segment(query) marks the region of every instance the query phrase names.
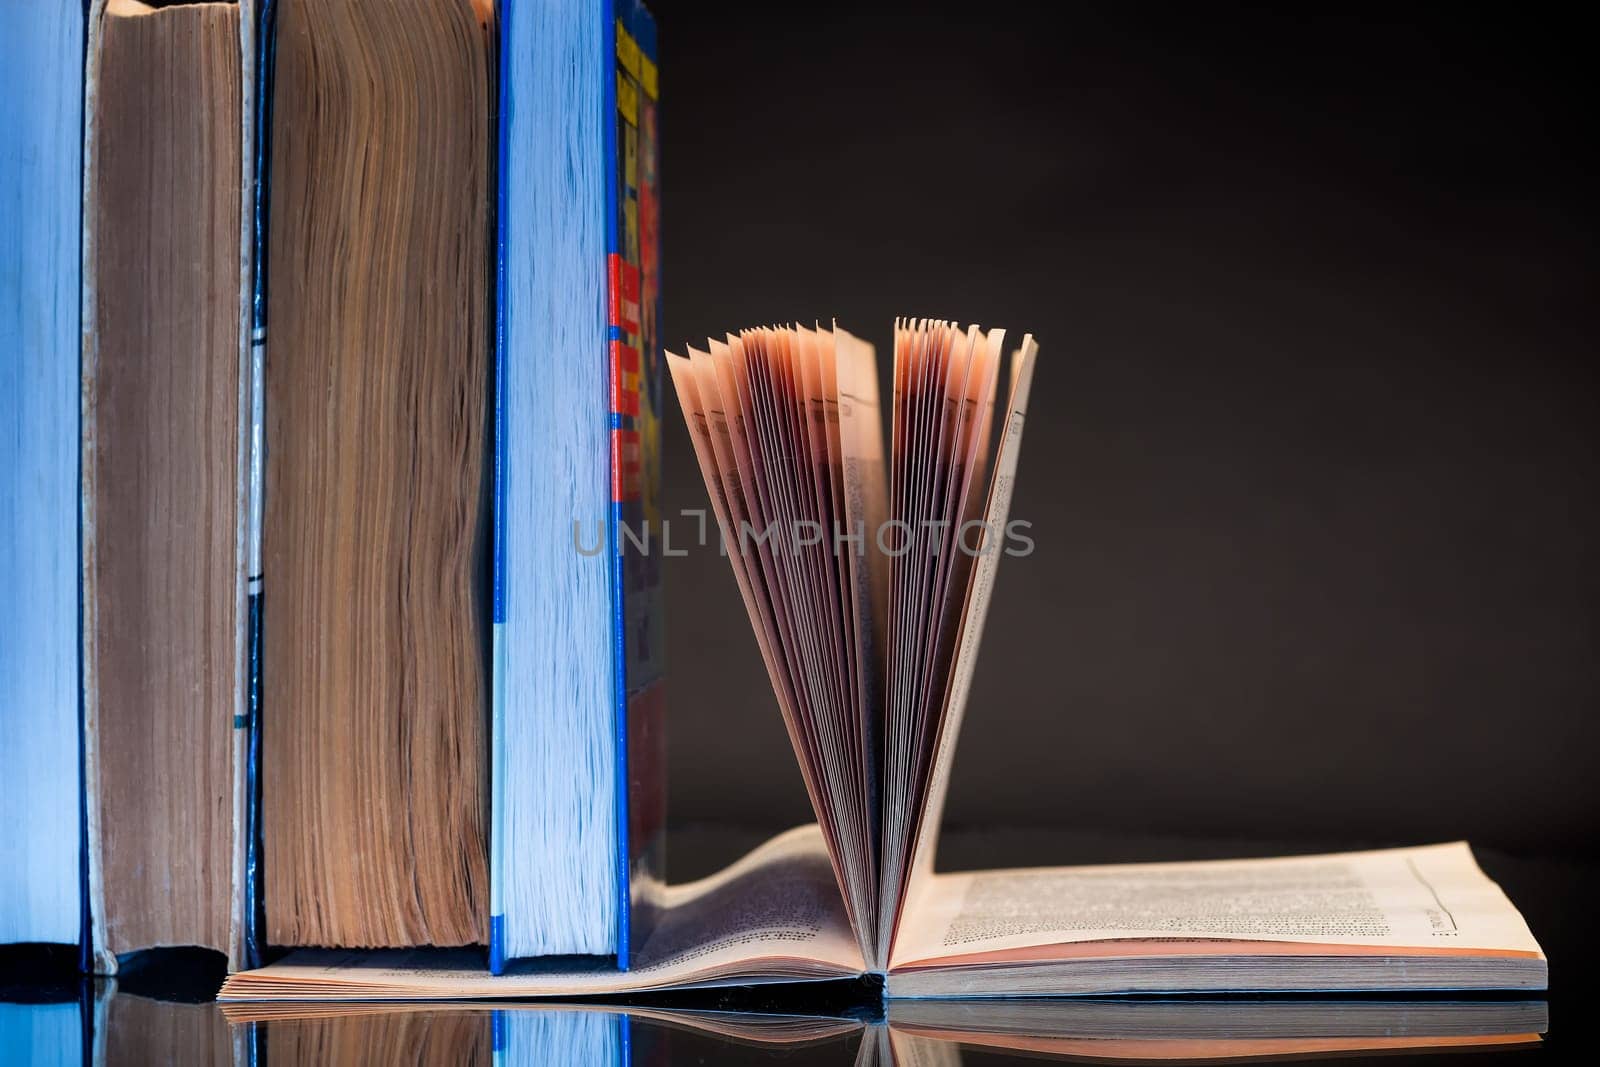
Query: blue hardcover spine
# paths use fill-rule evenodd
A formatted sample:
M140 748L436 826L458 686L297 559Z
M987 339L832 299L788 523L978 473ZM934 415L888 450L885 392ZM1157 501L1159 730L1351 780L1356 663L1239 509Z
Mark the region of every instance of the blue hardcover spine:
M506 166L508 130L511 112L508 37L501 31L512 0L501 0L496 36L498 42L494 212L495 260L494 355L493 359L492 480L491 704L490 819L491 849L503 847L505 766L504 721L506 662L506 585L507 413L506 320L508 263L506 234L508 179ZM500 863L490 862L489 968L492 974L502 974L506 965L504 903Z
M87 712L84 659L81 653L81 639L86 621L83 570L79 567L76 582L77 605L76 630L80 641L77 668L77 762L79 887L79 970L86 975L93 973L93 919L90 888L89 810L87 784ZM90 0L84 0L82 6L83 20L79 26L79 84L86 94L88 51L87 29ZM80 154L78 182L78 260L81 274L86 172ZM76 493L77 543L81 552L85 537L83 493ZM80 150L87 136L87 110L80 95L78 138ZM83 456L80 444L76 475L77 486L83 486ZM77 318L78 336L82 336L82 304L80 299ZM84 1048L93 1048L86 1032ZM83 368L80 349L79 360L80 382ZM79 438L81 443L81 411L80 407Z
M620 417L608 396L604 409L608 412L611 490L607 537L612 615L615 720L617 812L617 964L620 971L630 966L631 888L629 881L627 762L626 645L625 622L626 594L622 586L622 546L617 536L623 519L622 486L618 473ZM622 332L618 320L619 281L615 269L620 249L618 212L619 196L618 153L619 125L616 83L607 78L602 93L605 139L603 159L606 177L605 214L607 281L607 337L603 351L610 367L606 378L609 392L614 395L617 366L612 351ZM604 56L611 53L611 28L616 21L613 0L601 0L600 46ZM610 70L610 63L602 63L601 70Z

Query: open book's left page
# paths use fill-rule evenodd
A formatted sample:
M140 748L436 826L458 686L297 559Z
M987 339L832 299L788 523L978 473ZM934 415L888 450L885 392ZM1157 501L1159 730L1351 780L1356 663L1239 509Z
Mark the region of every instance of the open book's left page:
M392 1000L464 997L567 996L787 980L798 981L855 977L863 968L821 835L814 825L781 834L714 877L662 890L660 915L628 972L620 972L603 960L553 959L517 962L499 977L488 974L482 953L473 950L357 952L301 949L262 969L230 976L219 997L224 1000L278 999L331 1000L350 998Z

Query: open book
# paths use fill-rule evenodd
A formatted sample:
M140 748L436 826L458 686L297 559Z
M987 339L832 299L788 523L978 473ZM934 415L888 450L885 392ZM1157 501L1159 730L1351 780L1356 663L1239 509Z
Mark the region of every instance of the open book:
M750 331L668 361L735 573L819 822L778 837L714 878L664 890L652 909L655 920L627 972L548 960L487 976L480 954L296 952L269 967L229 978L222 998L416 998L592 994L884 973L891 998L1150 992L1544 988L1545 960L1519 913L1477 867L1466 844L1304 858L934 874L933 855L949 770L996 566L1012 541L1008 511L1037 348L1026 336L1002 376L1003 332L924 321L896 324L891 447L882 447L873 348L839 329L769 328Z
M894 998L1120 993L1481 989L1543 989L1545 958L1510 901L1478 870L1465 843L1429 847L1277 859L1027 869L926 875L886 965L885 994ZM841 897L821 830L813 825L786 832L713 877L664 890L657 922L626 973L585 960L521 961L499 977L486 972L481 952L471 950L297 951L266 967L229 976L220 1000L374 1000L599 995L775 982L850 978L869 972Z

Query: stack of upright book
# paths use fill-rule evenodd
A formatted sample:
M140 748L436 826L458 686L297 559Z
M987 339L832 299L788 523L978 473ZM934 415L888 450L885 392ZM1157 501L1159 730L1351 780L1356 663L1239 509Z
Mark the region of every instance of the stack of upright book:
M77 943L101 973L145 948L199 945L246 966L274 946L488 946L495 961L555 953L627 958L635 893L659 881L663 811L658 562L609 550L622 528L658 511L660 399L655 24L636 1L277 0L149 5L133 0L6 5L0 63L8 92L0 190L7 239L0 263L0 527L6 596L0 617L0 942ZM573 551L573 519L597 551Z

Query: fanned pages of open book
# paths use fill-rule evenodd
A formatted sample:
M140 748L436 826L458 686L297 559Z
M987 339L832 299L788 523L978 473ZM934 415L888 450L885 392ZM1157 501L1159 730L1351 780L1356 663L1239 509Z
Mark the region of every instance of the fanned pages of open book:
M548 961L487 975L480 954L296 952L267 968L230 977L222 998L373 999L566 995L884 974L890 998L1112 993L1544 988L1546 961L1516 908L1479 869L1465 843L1337 855L1189 863L933 874L933 857L946 786L992 586L1010 539L1009 508L1038 348L1025 336L1002 374L1004 332L923 320L896 324L890 445L882 444L874 349L840 329L762 328L667 359L738 584L818 821L780 836L716 877L666 890L658 919L627 972Z

